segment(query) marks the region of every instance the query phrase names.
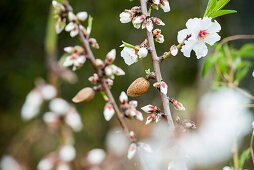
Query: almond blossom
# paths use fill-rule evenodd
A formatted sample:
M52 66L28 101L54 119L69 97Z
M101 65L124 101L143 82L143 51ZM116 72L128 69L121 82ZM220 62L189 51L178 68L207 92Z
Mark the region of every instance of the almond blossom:
M124 60L127 65L130 65L137 62L138 60L138 56L135 49L126 47L125 46L121 52L121 56Z
M162 112L161 114L160 109L155 106L151 105L147 105L141 108L144 112L145 112L149 114L153 114L147 117L146 125L152 122L156 122L157 123L160 119L161 121Z
M106 55L105 63L108 64L112 64L114 61L116 57L116 51L117 50L113 49Z
M176 56L178 53L178 48L174 45L172 45L170 49L170 51L172 55L172 56Z
M65 67L73 66L73 71L74 71L78 68L82 66L85 62L86 61L86 57L84 55L84 50L83 48L79 46L74 46L76 47L68 47L64 48L64 51L70 54L71 55L67 56L63 64L64 68Z
M137 105L138 105L137 101L132 101L128 102L128 98L125 92L121 92L121 94L119 98L120 104L121 104L121 108L122 108L126 117L130 118L134 118L138 120L143 121L143 117L142 113L137 110L136 109Z
M147 48L143 47L139 49L138 54L140 58L143 58L147 56L148 52Z
M207 49L206 43L210 45L214 45L215 42L219 41L221 37L217 34L221 29L220 25L216 20L212 21L212 18L205 17L203 18L204 19L200 18L189 19L186 24L187 29L182 30L178 32L178 36L177 38L179 43L181 43L188 35L192 36L187 40L185 41L185 45L183 46L181 50L186 57L190 57L190 54L192 50L194 50L198 59L199 59L206 56L208 52L208 47Z
M59 157L62 161L69 162L73 160L76 156L76 152L75 148L71 145L66 145L62 147L59 152Z
M133 12L122 12L120 15L120 19L121 23L126 23L131 22L132 19L134 14Z

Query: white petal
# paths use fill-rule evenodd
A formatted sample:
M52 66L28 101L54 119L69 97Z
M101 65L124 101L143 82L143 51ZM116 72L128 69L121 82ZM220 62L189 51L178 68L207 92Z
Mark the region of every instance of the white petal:
M127 155L128 159L132 159L135 155L137 148L135 143L132 143L129 148L128 151L128 157Z
M205 57L207 55L208 51L208 50L207 46L203 43L202 42L198 44L195 44L193 48L193 49L195 52L198 59L202 58L200 57Z
M82 21L85 21L87 19L88 15L88 13L86 12L79 12L77 15L78 19Z
M201 26L202 22L202 19L200 18L192 18L194 19L189 19L186 24L186 27L189 29L193 29L191 30L196 29L197 29Z
M143 143L141 143L140 141L139 146L147 152L150 152L151 154L152 150L151 148L150 145Z
M71 22L65 27L65 31L69 32L73 30L75 28L75 24L72 22Z
M113 49L106 55L106 60L107 64L110 64L115 60L116 56L116 51L117 50Z
M210 45L214 45L214 43L215 43L221 39L221 37L216 33L211 33L213 34L209 34L205 39L205 42L209 44Z
M74 147L71 145L66 145L62 147L59 152L59 156L61 160L68 162L72 161L76 156L76 152Z
M220 24L215 20L214 19L214 23L213 21L210 27L209 27L207 31L210 33L220 32L221 28Z
M131 21L132 19L131 14L127 12L122 12L120 15L120 19L121 23L127 23Z
M164 5L161 4L161 8L162 8L164 12L169 12L170 10L169 2L166 0L164 0Z
M147 118L146 124L145 122L146 125L152 122L153 120L154 119L149 119L150 117L149 115Z
M160 90L163 94L167 95L168 87L166 83L162 81L160 85Z
M90 163L95 164L100 164L104 159L106 155L104 150L102 149L95 149L91 150L88 154L88 159Z
M123 91L122 91L120 96L119 99L120 103L123 105L127 104L128 100L128 98L125 92Z
M133 63L137 62L137 58L138 58L136 54L135 55L135 50L131 48L124 47L124 48L121 52L121 57L123 57L126 64L129 65L133 64Z
M190 57L190 54L192 50L195 43L195 41L193 40L190 40L186 41L184 46L182 47L181 52L183 52L184 56L189 57Z
M49 104L49 108L52 109L50 110L61 115L65 114L70 108L69 104L64 100L60 98L56 98L56 99L51 100Z
M56 88L55 90L54 86L48 85L46 85L42 87L41 92L42 95L45 100L49 100L55 97L57 92L56 93Z
M70 35L72 37L76 37L74 36L78 35L79 31L80 30L76 29L72 31L71 30Z
M65 118L65 121L67 125L68 125L76 132L80 131L83 127L83 126L80 115L76 112L72 111L73 112L68 113Z
M184 29L180 31L179 30L177 38L179 44L180 43L187 37L187 35L191 33L189 29Z
M148 52L149 51L145 48L143 47L139 49L138 54L140 58L143 58L147 56Z
M104 116L107 121L109 121L113 116L115 112L113 106L111 104L107 103L104 108Z
M144 112L149 113L151 113L155 110L153 108L155 107L152 105L147 105L141 108Z
M141 112L137 111L136 114L136 119L140 121L143 121L143 116Z
M73 65L73 59L72 61L71 56L68 56L65 60L63 64L64 67L68 67L72 65Z

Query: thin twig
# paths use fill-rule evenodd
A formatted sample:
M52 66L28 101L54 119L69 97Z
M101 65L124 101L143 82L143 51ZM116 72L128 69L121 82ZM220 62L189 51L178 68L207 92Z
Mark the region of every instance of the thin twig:
M160 68L160 61L155 48L153 36L152 32L147 31L147 37L149 44L150 49L149 51L152 57L153 67L155 74L155 78L157 82L161 82L162 80L162 78ZM174 129L174 124L170 110L169 106L169 102L167 98L167 96L160 92L160 94L164 110L164 112L167 117L168 122L170 129ZM142 13L146 16L148 15L147 8L147 1L145 0L140 0L141 8Z
M116 116L119 122L121 127L123 130L125 134L129 139L129 140L133 142L133 140L130 136L130 132L123 118L123 116L119 109L111 92L103 76L102 75L102 70L97 67L96 64L94 55L90 47L89 41L86 38L82 31L82 30L79 29L79 36L81 40L81 42L87 54L86 57L88 58L92 65L95 71L98 75L100 79L100 83L104 92L105 92L108 98L110 104L112 104L114 109L116 113ZM65 4L70 12L72 9L72 8L68 2L67 0L65 3Z
M250 150L253 164L254 166L254 155L253 146L254 134L252 133L250 144Z

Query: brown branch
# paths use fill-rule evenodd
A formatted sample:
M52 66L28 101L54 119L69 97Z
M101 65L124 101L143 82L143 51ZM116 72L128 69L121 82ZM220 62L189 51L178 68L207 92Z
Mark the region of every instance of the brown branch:
M111 103L115 111L116 115L121 127L123 130L125 134L129 139L132 143L134 139L130 137L130 132L126 124L125 125L124 117L120 111L110 90L103 76L103 74L102 70L97 67L96 64L94 55L90 47L89 41L88 40L81 30L79 28L79 36L82 44L85 50L87 55L86 56L89 60L91 63L95 71L98 75L100 79L101 80L99 80L103 90L106 94L110 103ZM65 4L68 10L72 12L72 8L68 2L69 1L65 1Z
M158 56L157 55L154 43L154 40L152 32L147 31L147 37L149 45L150 50L149 51L152 57L153 67L155 74L155 78L157 82L161 82L162 78L162 77L159 64L160 64L160 61ZM167 117L168 122L170 129L174 129L174 123L171 114L169 106L169 102L167 98L167 96L160 92L160 95L162 102L164 110L164 112ZM147 8L147 1L145 0L140 0L141 8L142 13L147 16L148 15Z
M217 47L216 46L215 53L213 54L217 54L222 46L226 43L230 41L232 41L242 39L254 39L254 35L233 35L235 36L230 36L225 38L221 41L220 42Z

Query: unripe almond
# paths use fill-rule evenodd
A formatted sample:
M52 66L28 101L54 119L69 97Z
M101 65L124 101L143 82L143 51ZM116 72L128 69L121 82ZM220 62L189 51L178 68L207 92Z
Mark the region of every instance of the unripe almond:
M127 90L127 94L128 96L133 97L140 96L144 94L148 91L150 85L149 81L142 77L141 77L137 79L129 86L129 88Z
M84 88L77 93L75 97L73 97L72 101L75 103L87 102L93 99L95 95L95 93L93 89L89 87L85 87L87 88Z

